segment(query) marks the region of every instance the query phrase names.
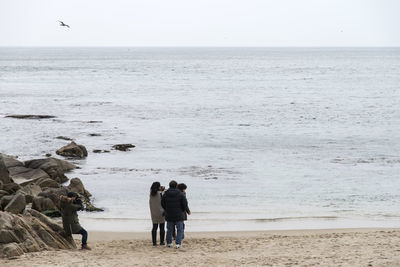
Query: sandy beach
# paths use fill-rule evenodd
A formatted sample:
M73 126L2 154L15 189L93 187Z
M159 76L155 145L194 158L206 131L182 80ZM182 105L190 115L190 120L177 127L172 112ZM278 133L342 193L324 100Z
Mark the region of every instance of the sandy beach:
M34 253L28 253L15 259L2 260L1 266L155 266L159 265L170 266L400 266L400 229L345 229L311 230L260 231L238 232L217 232L187 233L181 250L160 246L152 247L149 233L91 232L89 238L89 242L93 249L91 251L71 250L46 251Z

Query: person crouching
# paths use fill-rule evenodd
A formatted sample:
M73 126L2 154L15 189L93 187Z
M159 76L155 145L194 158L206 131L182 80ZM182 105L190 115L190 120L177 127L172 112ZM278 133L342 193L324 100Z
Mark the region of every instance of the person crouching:
M68 192L67 196L60 196L60 209L62 217L63 227L65 232L68 237L72 238L72 234L78 234L82 235L82 242L81 249L90 250L91 248L87 246L87 242L88 234L86 230L82 228L79 222L77 211L83 210L83 205L81 200L76 193L72 192Z

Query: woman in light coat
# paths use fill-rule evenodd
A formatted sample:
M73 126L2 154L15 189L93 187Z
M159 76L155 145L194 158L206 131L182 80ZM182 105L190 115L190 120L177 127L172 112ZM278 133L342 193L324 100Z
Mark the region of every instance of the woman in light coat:
M160 245L164 245L165 229L165 215L164 210L161 205L161 200L163 192L162 193L163 190L159 182L154 182L151 187L150 190L150 195L149 202L151 217L153 225L152 232L152 238L153 246L157 245L156 241L157 237L157 231L158 225L160 228Z

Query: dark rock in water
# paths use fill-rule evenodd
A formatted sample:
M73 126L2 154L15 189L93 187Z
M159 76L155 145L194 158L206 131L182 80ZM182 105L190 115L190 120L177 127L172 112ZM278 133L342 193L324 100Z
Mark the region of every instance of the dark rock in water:
M9 172L3 160L3 157L4 156L0 155L0 181L4 183L5 184L10 183L11 181L9 174Z
M40 169L46 172L51 178L59 183L63 183L67 181L69 179L63 174L78 167L75 165L67 161L54 158L50 157L50 158L39 159L29 160L30 161L25 161L25 166L31 168L36 169Z
M4 211L16 214L22 213L25 208L26 205L25 196L22 194L17 193L11 200L4 209Z
M7 193L13 194L17 192L21 187L21 186L16 183L12 182L13 183L4 184L3 186L3 190L9 192Z
M63 230L61 226L55 223L41 213L31 209L27 209L22 215L17 215L7 212L0 212L0 258L3 258L19 256L27 252L35 252L52 249L72 249L77 247L71 238L66 238Z
M47 211L52 211L57 210L57 208L54 202L49 198L44 197L40 196L36 196L38 197L33 198L32 205L32 209L36 210L40 212Z
M107 150L96 149L92 151L94 152L92 153L108 153L111 151Z
M33 199L38 196L38 194L42 192L42 191L41 187L35 184L30 184L23 187L19 190L16 192L23 194L25 197L26 203L32 203Z
M4 117L8 118L25 119L43 119L56 118L56 116L48 115L8 115Z
M104 121L100 121L90 120L92 121L87 121L87 123L101 123Z
M57 136L56 139L59 139L69 141L73 141L73 139L68 137L62 136Z
M101 136L101 134L95 133L91 133L87 135L93 137Z
M128 151L131 149L129 148L134 148L135 146L136 145L128 144L118 144L116 145L115 145L112 147L116 150L124 151Z
M51 157L53 155L49 153L46 153L45 156L47 157Z
M84 158L87 157L88 154L86 149L83 145L79 145L74 142L71 142L71 143L61 148L56 151L56 154L66 157L80 158Z

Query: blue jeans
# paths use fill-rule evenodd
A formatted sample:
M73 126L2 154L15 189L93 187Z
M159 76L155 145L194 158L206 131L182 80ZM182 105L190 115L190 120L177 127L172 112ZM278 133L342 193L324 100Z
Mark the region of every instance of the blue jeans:
M172 234L176 226L177 232L176 240L175 241L177 245L181 245L183 234L183 221L175 221L177 222L168 221L167 224L167 233L166 238L167 244L171 244L172 242Z
M88 234L86 230L83 228L76 234L81 234L82 236L82 245L86 245L87 243Z

